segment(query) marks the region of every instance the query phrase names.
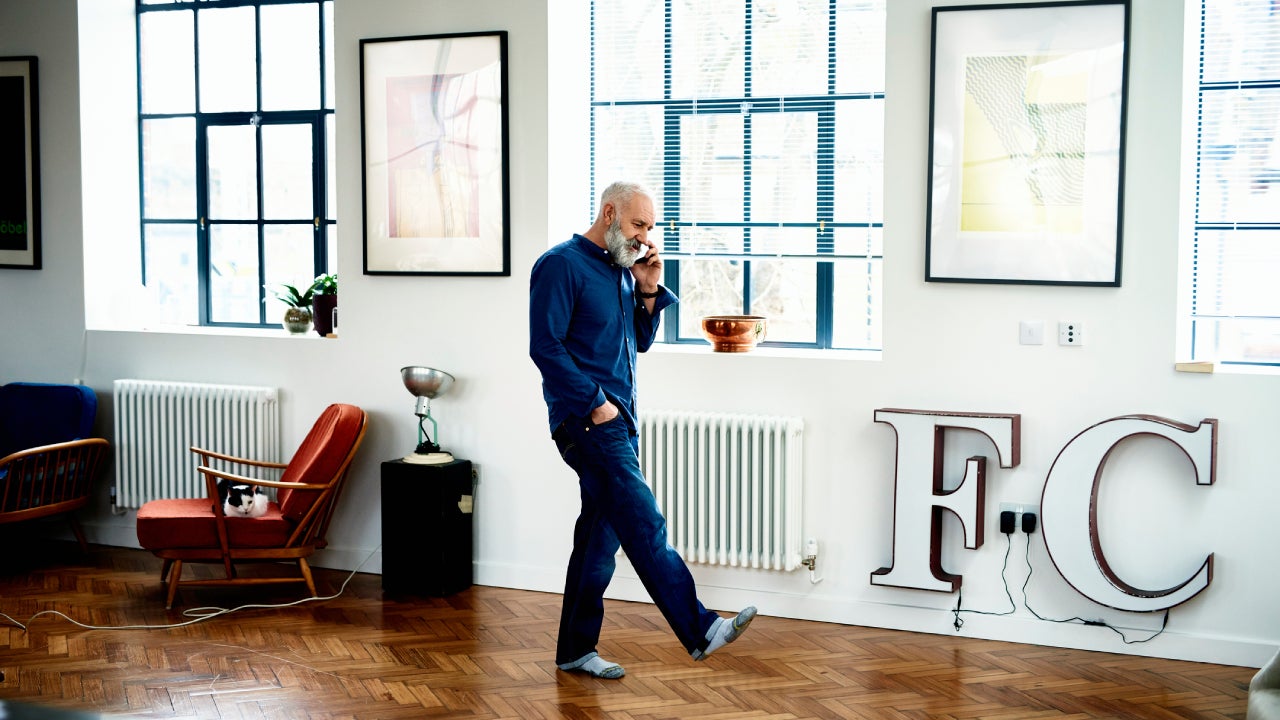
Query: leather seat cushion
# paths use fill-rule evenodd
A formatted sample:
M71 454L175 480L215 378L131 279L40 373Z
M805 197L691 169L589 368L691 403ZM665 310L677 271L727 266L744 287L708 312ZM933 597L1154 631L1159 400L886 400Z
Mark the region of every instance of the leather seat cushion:
M211 501L205 498L195 499L161 499L147 502L137 511L137 534L141 547L150 550L177 548L215 548L219 546L215 517ZM295 524L282 516L278 504L271 502L265 515L255 518L227 516L227 523L229 544L233 547L281 547L286 543Z

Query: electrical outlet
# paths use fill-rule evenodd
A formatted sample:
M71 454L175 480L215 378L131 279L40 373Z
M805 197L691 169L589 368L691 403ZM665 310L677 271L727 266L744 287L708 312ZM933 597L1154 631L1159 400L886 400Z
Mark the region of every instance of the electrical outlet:
M1021 529L1022 525L1022 517L1024 513L1033 514L1039 519L1039 508L1037 504L1017 503L1006 503L1002 502L999 506L1000 512L1010 511L1015 513L1015 528Z
M1023 345L1039 345L1043 344L1044 338L1044 324L1043 320L1025 320L1020 322L1019 327L1019 343Z
M1063 346L1082 346L1084 341L1081 323L1072 321L1061 321L1058 326L1059 334L1059 344Z

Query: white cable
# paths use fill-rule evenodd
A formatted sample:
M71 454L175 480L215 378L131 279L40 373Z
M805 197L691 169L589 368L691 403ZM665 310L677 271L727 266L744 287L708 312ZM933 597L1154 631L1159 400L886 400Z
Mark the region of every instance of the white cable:
M169 629L187 626L246 609L274 609L294 606L309 602L331 600L341 596L349 582L365 563L382 548L380 544L349 574L335 594L328 596L314 596L280 604L248 604L229 609L207 606L183 610L182 616L194 618L180 623L153 625L94 626L79 622L59 611L53 610L40 611L31 616L25 624L0 611L0 616L25 631L33 620L42 615L56 615L82 628L96 630L153 629Z

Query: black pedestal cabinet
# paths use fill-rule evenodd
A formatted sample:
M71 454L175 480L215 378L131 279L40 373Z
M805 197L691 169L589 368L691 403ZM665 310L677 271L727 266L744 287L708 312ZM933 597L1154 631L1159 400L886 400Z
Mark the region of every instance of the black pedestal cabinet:
M398 459L382 463L381 480L383 590L391 594L446 596L468 588L472 585L473 542L473 524L472 503L474 486L471 461L460 460L434 465L407 463Z

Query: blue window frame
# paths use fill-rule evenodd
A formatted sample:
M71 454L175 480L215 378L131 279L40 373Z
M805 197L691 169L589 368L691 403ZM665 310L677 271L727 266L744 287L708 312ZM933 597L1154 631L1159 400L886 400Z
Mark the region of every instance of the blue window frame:
M333 0L137 0L142 277L160 300L161 321L174 324L246 327L278 326L281 311L266 288L283 283L306 288L317 275L331 271L336 225L331 157L333 138Z
M1272 0L1203 0L1190 8L1199 11L1199 56L1196 99L1197 103L1194 230L1184 306L1191 308L1185 320L1190 347L1180 348L1180 355L1224 364L1280 367L1280 293L1276 289L1276 278L1280 276L1280 6Z
M666 312L665 342L701 344L700 317L711 314L758 314L770 318L766 345L818 349L881 349L880 296L882 258L884 1L802 0L790 3L695 0L594 1L592 7L592 201L614 179L640 180L651 188L659 215L655 232L664 249L665 282L682 300Z

